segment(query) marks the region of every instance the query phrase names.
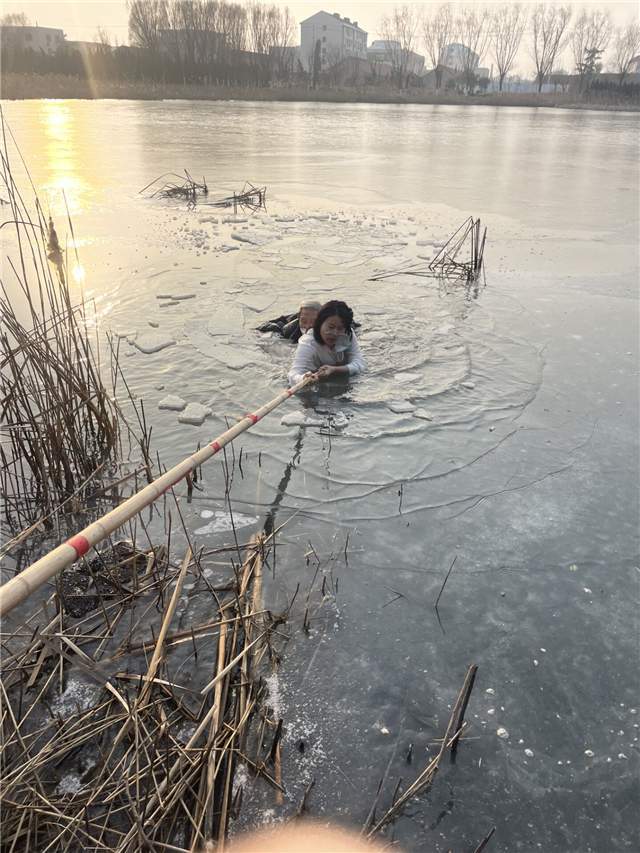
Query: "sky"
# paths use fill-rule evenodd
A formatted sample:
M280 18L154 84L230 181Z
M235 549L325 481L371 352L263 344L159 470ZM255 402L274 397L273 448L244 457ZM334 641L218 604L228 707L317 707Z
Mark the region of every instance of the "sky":
M125 0L20 0L1 0L2 14L24 11L30 21L39 25L62 28L69 39L82 40L94 40L98 25L105 29L114 43L128 44L128 14ZM271 0L280 6L288 6L298 23L318 11L337 12L358 22L369 34L368 43L379 37L379 20L397 5L403 5L389 0L372 0L368 2L343 0L323 4L321 0ZM582 8L591 9L609 9L615 25L623 25L633 18L638 19L640 3L636 0L601 0L597 2L578 2L574 0L569 4L577 11ZM521 73L529 73L533 66L524 46L515 69ZM439 6L443 0L422 0L408 5L419 7ZM478 0L469 0L464 4L494 7L501 3ZM483 64L490 64L488 59Z

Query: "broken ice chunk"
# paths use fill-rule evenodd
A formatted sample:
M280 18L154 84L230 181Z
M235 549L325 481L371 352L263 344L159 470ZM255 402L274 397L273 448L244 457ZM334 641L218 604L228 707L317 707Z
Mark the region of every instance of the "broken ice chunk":
M176 395L169 394L158 402L158 409L163 409L181 412L187 405L186 401Z
M398 400L394 401L387 402L387 408L389 408L392 412L401 414L404 413L410 413L415 412L416 408L413 404L408 401L404 400Z
M207 416L211 415L212 413L211 409L199 403L190 403L178 417L178 422L198 426L202 424Z
M175 340L165 335L155 332L143 332L134 342L134 346L140 351L146 354L155 353L176 344Z

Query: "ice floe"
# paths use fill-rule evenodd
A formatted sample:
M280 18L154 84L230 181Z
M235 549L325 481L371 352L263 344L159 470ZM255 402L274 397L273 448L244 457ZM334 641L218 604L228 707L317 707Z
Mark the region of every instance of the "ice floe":
M155 299L162 300L167 300L180 301L195 298L196 294L194 293L189 293L185 294L158 294Z
M283 416L281 420L281 425L287 426L318 427L324 425L324 420L301 412L293 412Z
M414 382L419 382L423 377L419 374L411 372L400 372L395 374L394 375L394 380L401 384L408 384Z
M180 397L176 395L169 394L158 402L158 409L163 409L181 412L187 405L186 401Z
M393 412L398 414L411 413L415 412L416 408L413 404L408 401L404 400L395 400L387 403L387 407Z
M193 402L195 403L189 403L184 410L178 416L178 421L181 423L198 426L204 422L205 418L211 415L212 413L211 409L199 403Z
M155 353L176 344L175 340L158 332L144 332L136 338L133 344L138 350L146 354Z
M413 417L428 421L433 421L433 415L424 408L417 408L413 413Z

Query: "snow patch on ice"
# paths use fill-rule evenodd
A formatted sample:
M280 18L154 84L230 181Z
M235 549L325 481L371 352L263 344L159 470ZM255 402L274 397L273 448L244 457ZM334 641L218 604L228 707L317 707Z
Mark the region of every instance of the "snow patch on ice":
M273 714L276 719L281 719L283 715L283 705L279 675L275 672L264 679L267 690L267 704L272 708Z
M258 516L250 516L239 513L233 513L233 521L229 513L221 511L216 511L213 520L206 525L195 530L195 535L207 535L220 532L227 532L233 530L234 525L236 529L254 524L258 521Z
M99 690L96 686L87 684L75 678L70 678L63 693L56 697L52 703L52 709L64 717L70 714L89 709L95 702Z

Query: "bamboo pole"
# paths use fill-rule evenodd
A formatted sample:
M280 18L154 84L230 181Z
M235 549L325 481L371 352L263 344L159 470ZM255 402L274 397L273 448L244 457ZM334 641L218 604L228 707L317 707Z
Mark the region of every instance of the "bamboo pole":
M311 375L280 394L254 412L247 415L203 448L176 465L120 505L44 556L0 587L0 618L4 616L52 577L84 555L93 547L174 486L195 469L221 450L226 445L252 426L286 400L315 380Z

